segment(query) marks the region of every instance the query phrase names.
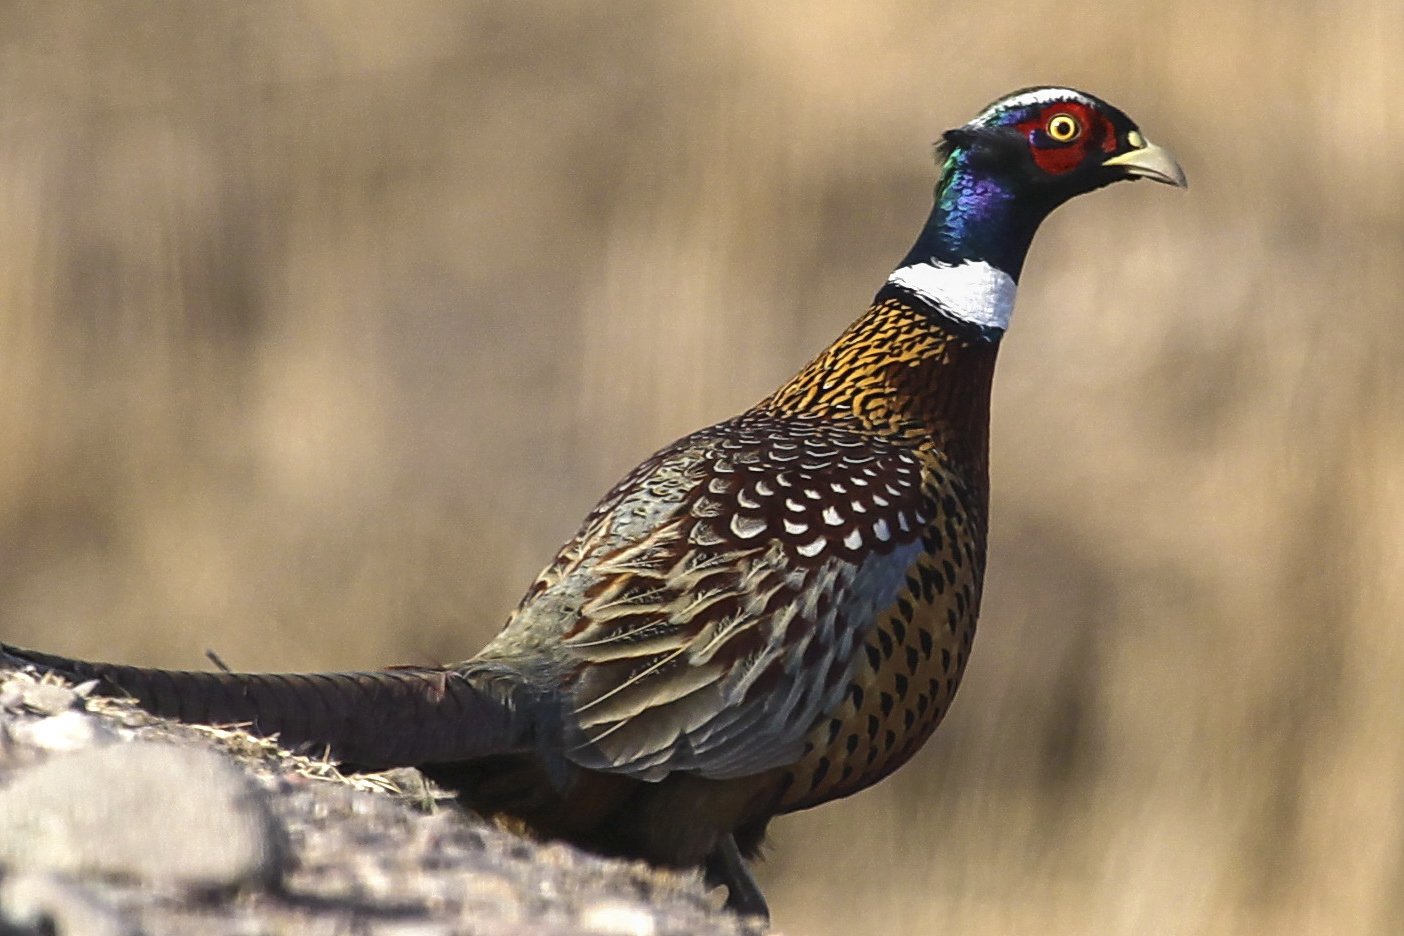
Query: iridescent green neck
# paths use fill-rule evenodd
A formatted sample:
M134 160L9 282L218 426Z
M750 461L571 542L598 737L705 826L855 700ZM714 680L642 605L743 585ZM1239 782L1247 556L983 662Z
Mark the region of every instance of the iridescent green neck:
M972 261L989 263L1017 281L1028 249L1038 226L1051 208L1017 192L1011 182L998 180L987 168L976 165L971 151L957 148L946 160L935 193L935 202L930 217L902 266L933 262L955 264Z

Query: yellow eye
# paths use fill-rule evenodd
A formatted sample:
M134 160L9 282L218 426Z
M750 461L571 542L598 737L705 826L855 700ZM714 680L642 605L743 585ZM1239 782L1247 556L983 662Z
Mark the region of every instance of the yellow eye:
M1072 141L1080 135L1082 129L1078 120L1073 116L1066 114L1058 114L1050 117L1045 126L1045 133L1054 141L1060 143L1067 143Z

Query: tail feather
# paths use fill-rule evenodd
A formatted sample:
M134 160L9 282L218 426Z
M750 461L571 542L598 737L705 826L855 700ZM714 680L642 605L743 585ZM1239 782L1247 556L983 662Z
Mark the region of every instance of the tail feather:
M334 759L352 767L371 770L463 761L533 749L536 728L531 696L523 678L503 667L475 663L448 669L409 667L363 672L317 673L240 673L168 670L83 661L0 644L0 663L37 666L79 681L98 680L104 692L132 697L146 711L192 724L245 724L255 735L276 736L285 747L315 755L327 750Z

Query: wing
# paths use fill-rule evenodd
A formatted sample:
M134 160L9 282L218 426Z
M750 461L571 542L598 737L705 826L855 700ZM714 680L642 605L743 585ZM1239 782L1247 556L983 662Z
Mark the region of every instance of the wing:
M538 653L551 646L570 692L571 709L564 714L571 759L583 766L656 780L677 769L717 778L754 774L795 760L812 725L841 701L858 653L878 614L893 603L922 544L920 535L938 508L923 491L923 465L917 452L826 420L753 413L689 436L647 460L610 492L532 589L486 655Z

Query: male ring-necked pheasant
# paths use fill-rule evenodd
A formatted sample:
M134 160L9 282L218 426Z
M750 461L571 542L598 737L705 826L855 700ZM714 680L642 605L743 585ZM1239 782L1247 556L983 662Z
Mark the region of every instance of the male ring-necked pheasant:
M0 645L12 658L103 682L158 713L201 723L244 722L291 745L325 749L347 765L368 769L414 764L484 814L514 817L539 834L671 866L702 865L739 911L766 913L766 904L748 869L771 817L860 791L899 767L922 745L949 707L970 651L981 595L986 543L988 419L992 372L1027 249L1043 217L1072 197L1124 179L1146 178L1184 187L1184 175L1168 152L1149 143L1124 113L1091 95L1064 88L1033 88L1010 94L943 138L934 209L913 247L860 318L791 380L741 415L681 439L644 461L608 493L529 590L498 636L470 661L442 668L407 667L367 673L269 674L174 672L78 661Z

